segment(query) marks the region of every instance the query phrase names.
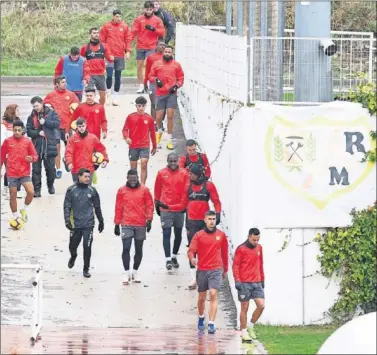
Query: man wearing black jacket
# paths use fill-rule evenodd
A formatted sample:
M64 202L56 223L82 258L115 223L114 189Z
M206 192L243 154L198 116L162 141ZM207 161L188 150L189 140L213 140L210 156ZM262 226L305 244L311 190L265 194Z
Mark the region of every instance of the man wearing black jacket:
M91 172L87 169L80 169L78 173L78 182L67 189L64 202L64 216L66 228L70 231L70 237L69 248L71 256L68 263L68 267L71 268L74 266L77 255L77 250L83 237L84 257L83 276L87 278L92 277L89 272L91 253L91 248L93 240L93 231L95 224L94 211L99 222L98 229L100 234L104 229L104 220L102 214L99 195L96 189L89 185Z
M61 137L59 135L60 120L56 112L43 104L43 101L41 97L37 96L32 98L30 102L34 109L28 118L26 128L27 136L31 138L39 157L37 161L33 163L32 170L32 182L34 186L34 197L41 197L41 185L42 161L45 167L48 190L49 194L55 194L54 182L56 177L55 159L58 154L57 145L57 139Z
M164 9L160 8L160 4L159 1L154 1L154 15L160 18L162 21L166 31L164 32L166 33L165 40L165 44L169 45L169 42L175 38L175 22L171 14Z

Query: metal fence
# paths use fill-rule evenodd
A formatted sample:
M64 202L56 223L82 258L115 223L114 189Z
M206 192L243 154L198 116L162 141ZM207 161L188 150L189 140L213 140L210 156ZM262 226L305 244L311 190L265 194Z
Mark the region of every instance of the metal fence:
M251 39L249 57L246 37L226 35L223 31L226 27L215 26L203 27L188 25L177 24L176 54L185 71L187 80L195 82L231 99L246 102L264 101L283 102L305 101L295 96L295 90L303 93L303 97L314 96L319 97L318 102L327 101L328 95L321 90L326 90L326 86L332 88L332 97L339 97L348 96L349 90L357 85L361 81L360 74L370 81L377 81L376 69L377 60L376 53L376 41L372 33L332 31L332 40L337 46L337 53L331 57L326 58L319 47L320 38L310 38L306 39L294 37L294 30L285 30L286 37L255 37ZM313 81L305 81L305 85L300 85L299 77L309 68L323 77ZM328 69L324 75L321 69L324 64ZM329 85L323 85L326 80Z

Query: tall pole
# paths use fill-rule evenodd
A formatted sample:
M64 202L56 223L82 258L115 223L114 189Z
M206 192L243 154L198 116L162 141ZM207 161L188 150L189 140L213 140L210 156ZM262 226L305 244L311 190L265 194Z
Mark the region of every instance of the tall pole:
M297 37L294 44L295 50L294 60L295 74L295 85L294 89L295 101L302 102L328 102L333 100L332 87L331 58L324 53L320 45L320 38L330 38L331 34L331 4L330 0L324 0L320 1L297 1L295 7L295 37ZM314 38L312 39L300 39L300 37L305 38Z
M284 73L283 60L284 40L280 38L284 37L285 16L284 1L280 0L278 2L278 59L278 80L277 84L278 96L278 101L284 101L284 93L283 89L284 81Z
M227 34L231 35L232 31L232 0L226 0L226 34Z
M261 33L261 37L262 37L260 45L260 64L261 68L260 79L260 90L261 94L260 101L267 101L266 80L266 53L267 43L268 39L266 38L268 34L267 13L267 0L261 0L261 30L260 28Z
M250 104L254 99L254 88L253 81L254 83L253 66L253 44L255 33L255 4L254 0L249 0L248 26L247 31L247 66L248 70L247 74L248 76L247 83L247 103Z
M237 35L242 36L243 36L243 1L241 0L237 0Z

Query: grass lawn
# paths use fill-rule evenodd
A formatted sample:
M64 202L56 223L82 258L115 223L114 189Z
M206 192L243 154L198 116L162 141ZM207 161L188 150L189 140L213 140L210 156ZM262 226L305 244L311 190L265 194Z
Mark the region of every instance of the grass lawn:
M256 328L258 339L262 342L269 354L316 354L323 343L338 327L332 325L316 326L301 326L297 327L257 325Z
M80 47L89 41L88 29L95 26L100 27L112 18L109 14L100 14L87 12L79 13L75 12L71 13L64 10L49 8L43 11L19 13L10 13L2 18L1 34L2 46L1 75L8 76L53 76L55 67L60 56L67 54L72 46ZM140 4L130 2L124 4L124 19L128 25L132 25L134 17L140 13ZM135 50L133 50L130 59L122 76L136 76Z

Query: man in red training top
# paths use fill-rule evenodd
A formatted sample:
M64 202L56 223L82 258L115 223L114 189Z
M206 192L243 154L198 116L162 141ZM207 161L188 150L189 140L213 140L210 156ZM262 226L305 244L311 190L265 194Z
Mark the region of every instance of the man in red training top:
M256 228L251 228L249 231L248 239L236 249L232 268L235 282L235 287L238 292L238 298L241 303L240 319L240 323L242 334L242 340L247 342L257 338L253 328L260 317L264 309L264 279L263 256L262 246L259 244L260 236L260 231ZM252 298L257 306L253 313L250 321L247 325L247 317L249 304Z
M147 101L144 97L140 96L135 101L137 111L127 116L123 129L123 136L129 146L129 156L131 169L137 170L137 163L140 158L141 165L141 184L145 185L147 177L147 166L149 158L149 153L153 156L156 152L156 138L153 118L148 114L145 113L145 108ZM152 140L152 150L150 153L150 144Z
M154 188L154 193L156 213L160 216L163 233L163 244L166 262L166 268L169 272L173 268L179 268L179 264L177 258L182 239L182 231L184 224L184 211L173 211L169 210L169 205L174 205L181 204L187 194L189 182L189 177L187 171L178 167L178 155L175 153L169 153L167 160L168 164L166 168L160 170L157 175ZM174 237L175 235L172 257L171 256L171 245L170 241L171 237L171 228L174 227Z
M208 329L208 334L214 334L216 330L214 323L217 311L218 291L221 287L222 279L225 279L228 268L228 243L227 238L224 232L216 228L216 212L212 211L207 211L204 218L205 225L204 229L196 233L191 242L187 255L192 265L197 265L198 303L198 330L202 332L205 327L204 321L205 303L208 289L210 296L210 303ZM194 257L197 253L198 260Z
M136 170L130 169L127 175L127 183L118 190L116 197L115 215L114 219L115 227L114 231L115 235L121 236L123 245L122 258L124 269L126 274L123 283L128 286L131 280L137 283L141 282L137 272L141 263L143 254L143 244L146 237L146 232L150 232L152 224L153 214L154 208L152 195L147 187L141 185L138 180L138 175ZM134 239L135 247L135 251L133 269L132 275L130 275L130 251L132 243L132 239Z
M104 140L107 136L107 121L104 106L95 102L95 89L90 87L85 89L86 102L79 105L75 110L72 115L72 121L74 121L80 117L85 119L87 126L88 132L94 134L101 141L101 131L102 133L102 137Z
M112 79L114 73L115 80L114 87L114 91L112 99L112 104L117 107L118 103L118 97L120 89L122 72L125 68L125 61L129 59L132 48L131 47L131 33L129 28L122 20L121 10L113 10L113 17L111 21L103 25L100 31L100 42L106 45L109 51L114 58L114 62L108 62L106 68L107 77L106 78L107 95L106 102L110 103L111 99Z
M204 174L205 179L208 180L211 176L211 170L207 155L203 153L197 152L197 144L194 139L190 139L186 141L186 148L187 154L180 157L179 164L180 168L187 168L188 171L193 164L200 166Z
M32 141L23 135L25 126L21 120L18 120L13 123L13 136L6 138L1 146L1 167L6 161L6 168L10 197L10 206L14 220L18 217L17 206L17 186L20 184L25 188L26 194L24 206L20 211L21 216L25 223L27 220L27 210L33 199L34 194L34 190L30 175L31 169L31 163L38 161L38 155L32 142Z
M163 37L165 33L165 28L161 19L154 15L154 5L152 1L146 1L144 4L144 14L137 17L134 21L131 32L131 38L132 42L137 36L136 51L137 73L138 80L140 85L137 93L144 93L143 72L145 59L155 51L159 37Z
M67 86L68 90L74 92L80 102L82 99L82 93L84 88L88 85L90 78L90 70L89 65L86 59L80 56L80 50L76 47L72 47L69 55L66 55L60 58L55 68L54 78L62 75L66 78Z
M189 173L190 177L190 183L187 194L183 203L175 206L171 205L169 207L170 211L178 210L182 210L186 209L187 213L186 226L188 242L188 246L190 246L192 239L197 232L205 228L204 217L205 219L205 213L210 209L209 200L213 203L216 214L216 225L220 224L221 208L221 204L217 190L215 186L212 182L206 180L203 174L201 166L194 164L190 167ZM190 263L191 281L188 289L194 289L197 287L195 266Z
M151 72L148 79L150 83L156 83L156 122L158 131L157 136L157 145L160 141L163 133L162 122L166 111L167 117L168 143L167 148L172 151L174 148L171 138L173 130L173 125L174 115L177 108L177 90L184 84L184 73L180 64L173 59L173 48L170 46L166 46L164 52L163 59L156 62L152 65Z
M58 154L55 160L56 168L56 178L60 179L62 176L61 161L61 148L60 141L63 141L66 147L69 137L70 127L72 115L71 110L71 105L79 102L78 98L73 92L66 89L67 82L65 76L58 76L55 80L56 85L55 90L47 94L43 101L43 103L51 106L58 115L60 119L60 138L57 142L57 146Z
M102 166L104 169L109 161L105 147L95 135L88 132L86 122L82 117L77 120L77 127L76 131L69 140L65 152L65 160L68 167L72 174L72 178L75 183L78 181L78 173L81 168L88 169L91 173L91 184L93 175L95 170L92 158L94 152L99 152L104 156L104 160Z
M156 110L155 106L156 102L156 84L154 83L149 83L149 89L148 86L148 80L152 66L155 62L162 59L164 50L166 46L165 42L161 39L158 43L157 47L156 52L148 56L146 60L146 64L144 80L144 90L145 92L149 92L149 96L151 103L151 115L153 118L155 122L156 120Z
M108 47L101 43L99 39L99 31L97 27L93 27L89 30L90 38L90 42L82 47L80 53L82 57L86 58L90 71L90 80L88 86L90 87L94 87L98 90L100 99L99 98L99 102L102 106L105 104L106 88L106 82L104 73L106 68L105 57L109 64L114 62L114 57L109 51Z

